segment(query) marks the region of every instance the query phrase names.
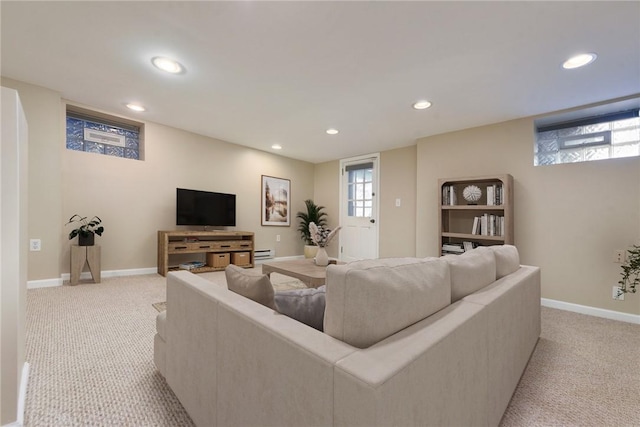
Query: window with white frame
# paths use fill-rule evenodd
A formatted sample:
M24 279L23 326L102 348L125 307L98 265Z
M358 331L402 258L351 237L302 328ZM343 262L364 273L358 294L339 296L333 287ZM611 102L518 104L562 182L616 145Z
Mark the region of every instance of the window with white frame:
M110 156L139 160L143 160L142 124L128 121L120 118L69 106L67 106L66 123L66 147L71 150L88 152Z
M640 156L640 125L639 108L632 109L555 123L536 124L536 135L534 149L534 165L538 166L589 161L636 156Z

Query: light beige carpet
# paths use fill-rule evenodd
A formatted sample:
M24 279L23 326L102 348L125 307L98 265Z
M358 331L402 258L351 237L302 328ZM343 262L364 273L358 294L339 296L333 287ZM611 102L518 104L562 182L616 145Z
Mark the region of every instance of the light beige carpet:
M31 365L26 407L25 424L29 426L192 426L192 422L153 364L153 339L157 311L151 303L166 300L165 278L158 275L105 278L100 284L87 283L76 286L28 290L26 359ZM640 326L544 308L542 336L526 371L503 418L501 426L640 426ZM206 273L204 277L214 281L225 280L221 273ZM274 276L272 281L283 283L292 279Z

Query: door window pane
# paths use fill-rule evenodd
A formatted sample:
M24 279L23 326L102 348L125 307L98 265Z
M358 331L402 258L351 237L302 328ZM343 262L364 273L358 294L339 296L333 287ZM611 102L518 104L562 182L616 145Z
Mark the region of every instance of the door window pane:
M346 167L347 177L347 212L348 216L357 217L369 217L372 215L373 195L373 164L372 162L355 165L350 165Z

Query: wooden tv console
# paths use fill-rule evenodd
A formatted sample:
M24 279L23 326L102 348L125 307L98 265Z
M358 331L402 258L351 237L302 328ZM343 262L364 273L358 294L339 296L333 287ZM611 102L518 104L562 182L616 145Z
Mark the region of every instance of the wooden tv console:
M242 267L254 267L254 233L241 231L158 231L158 259L157 266L159 274L166 276L168 271L177 269L177 267L169 267L169 260L171 255L182 254L207 254L207 266L189 270L195 273L223 270L228 263L236 259L236 264ZM229 259L225 264L224 258ZM222 258L222 262L216 261ZM223 253L229 256L224 257ZM210 259L213 260L210 265Z

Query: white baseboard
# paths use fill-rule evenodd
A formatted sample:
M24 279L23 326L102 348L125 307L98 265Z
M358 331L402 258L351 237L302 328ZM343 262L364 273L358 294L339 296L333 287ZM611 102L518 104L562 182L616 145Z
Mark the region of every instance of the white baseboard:
M64 283L62 278L58 278L56 279L33 280L27 282L27 288L29 289L33 289L51 287L60 286Z
M21 374L21 379L19 387L19 391L18 400L17 410L16 421L4 425L1 427L22 427L24 424L24 416L26 404L26 394L29 375L29 363L25 361Z
M640 324L640 315L637 315L599 308L581 305L555 300L545 298L541 298L541 305L547 307L589 315L614 320L621 321L629 323Z
M157 273L157 267L153 267L151 268L128 269L124 270L110 270L101 272L101 277L103 278L127 276L144 275ZM57 286L61 286L64 281L70 281L70 273L63 273L59 279L51 279L28 281L27 284L27 288L32 289ZM82 272L80 278L81 279L91 279L91 275L90 272Z
M22 426L24 423L24 417L26 405L26 397L29 375L29 370L30 366L28 362L25 362L23 366L19 391L18 407L17 422L16 420L17 425Z

